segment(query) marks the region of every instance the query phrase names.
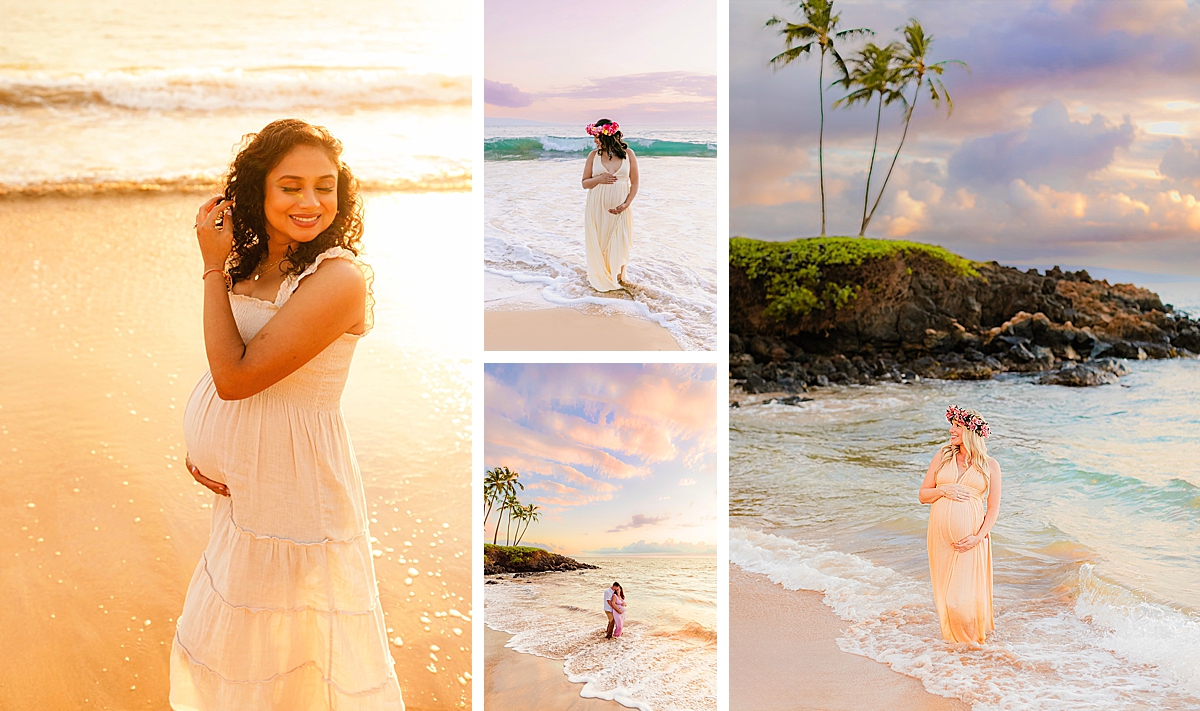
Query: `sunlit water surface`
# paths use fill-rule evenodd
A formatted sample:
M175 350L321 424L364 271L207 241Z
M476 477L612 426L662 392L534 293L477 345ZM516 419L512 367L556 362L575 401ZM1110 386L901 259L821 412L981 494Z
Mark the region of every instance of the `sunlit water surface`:
M6 709L167 708L169 644L188 582L206 542L214 494L193 482L183 467L182 407L206 367L201 330L201 264L191 227L199 198L191 194L6 200L0 213L0 250L7 259L0 295L0 468L10 492L0 500L0 626L7 639L0 652L0 706ZM410 709L447 708L470 705L470 354L477 345L461 315L477 312L476 300L444 289L443 271L474 269L471 197L466 193L370 195L366 202L366 257L375 268L376 328L359 344L342 405L366 486L381 596L403 693Z

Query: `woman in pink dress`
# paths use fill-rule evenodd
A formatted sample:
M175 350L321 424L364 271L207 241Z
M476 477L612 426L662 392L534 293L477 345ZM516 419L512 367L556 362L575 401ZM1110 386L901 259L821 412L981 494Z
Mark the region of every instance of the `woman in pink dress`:
M617 585L618 590L610 602L614 612L614 626L613 637L619 637L622 632L626 609L625 594L622 586Z

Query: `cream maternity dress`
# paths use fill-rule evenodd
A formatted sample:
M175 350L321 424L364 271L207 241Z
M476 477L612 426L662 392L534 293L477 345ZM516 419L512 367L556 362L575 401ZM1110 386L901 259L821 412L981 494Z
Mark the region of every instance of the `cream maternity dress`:
M592 288L602 292L611 291L623 288L617 279L628 260L632 241L632 222L631 207L618 214L611 214L609 210L623 203L628 195L631 187L629 176L629 161L626 157L614 173L618 179L614 183L597 185L588 190L585 212L585 238L588 280ZM590 177L596 177L607 172L598 150L593 159Z
M935 606L939 617L942 636L946 641L983 643L987 633L994 630L992 596L992 558L989 538L985 538L973 548L963 554L954 550L953 543L977 532L983 522L989 482L981 472L973 466L961 472L955 458L950 458L936 473L936 484L958 483L966 486L972 494L967 501L956 501L943 496L932 503L927 533L927 546Z
M403 710L403 702L390 651L374 573L364 490L339 403L359 335L344 334L309 362L273 386L244 400L224 401L217 396L210 372L203 376L190 397L184 416L185 441L193 462L203 475L227 483L231 497L214 496L210 539L191 580L173 642L170 663L170 704L176 710L235 711L346 711ZM356 259L347 249L331 248L303 273L286 277L274 302L231 293L230 300L241 338L248 343L287 301L302 280L328 258ZM371 320L371 300L368 296L367 329Z

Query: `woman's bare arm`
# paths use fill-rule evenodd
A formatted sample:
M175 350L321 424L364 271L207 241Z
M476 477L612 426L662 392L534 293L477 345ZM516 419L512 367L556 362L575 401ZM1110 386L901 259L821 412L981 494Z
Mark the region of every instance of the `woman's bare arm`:
M205 346L213 381L219 397L224 400L240 400L258 393L281 380L308 362L341 336L363 322L366 293L364 274L356 265L344 259L331 259L321 263L314 273L304 279L301 286L249 343L244 343L237 329L223 281L213 276L206 278L204 309Z
M919 491L919 501L923 504L930 504L946 495L945 492L937 487L936 478L937 471L940 467L942 458L940 449L935 455L928 468L926 474Z
M342 259L325 260L303 283L276 315L263 327L249 344L243 342L233 315L223 274L232 244L232 225L217 228L216 220L228 220L230 203L220 196L204 202L197 215L197 238L205 266L203 320L206 353L217 394L224 400L244 399L264 390L304 365L344 333L363 323L366 297L365 277L357 265Z
M981 538L988 536L997 520L1001 502L1002 491L1001 472L1001 467L995 459L988 457L989 475L989 492L987 502L987 510L981 527L977 534Z
M594 162L598 157L598 150L593 150L589 155L586 161L583 174L582 187L589 190L600 184L607 184L616 183L617 177L613 173L606 172L591 178Z

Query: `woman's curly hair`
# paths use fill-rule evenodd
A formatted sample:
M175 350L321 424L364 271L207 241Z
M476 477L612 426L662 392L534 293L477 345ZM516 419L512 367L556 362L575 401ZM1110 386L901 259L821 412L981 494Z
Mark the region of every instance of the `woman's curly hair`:
M619 130L611 136L602 134L596 136L600 142L600 151L607 154L611 157L616 157L622 159L626 159L628 146L622 139L623 135ZM598 127L607 125L614 122L606 118L602 118L593 124Z
M325 129L294 118L271 122L256 134L247 134L227 176L224 197L232 202L233 241L228 271L234 283L249 278L268 255L268 236L264 205L267 175L297 146L312 146L324 151L337 168L337 213L331 225L310 242L293 245L285 259L284 274L299 274L316 260L318 255L331 247L340 246L357 255L360 251L363 228L363 210L358 183L348 167L340 159L343 145Z

